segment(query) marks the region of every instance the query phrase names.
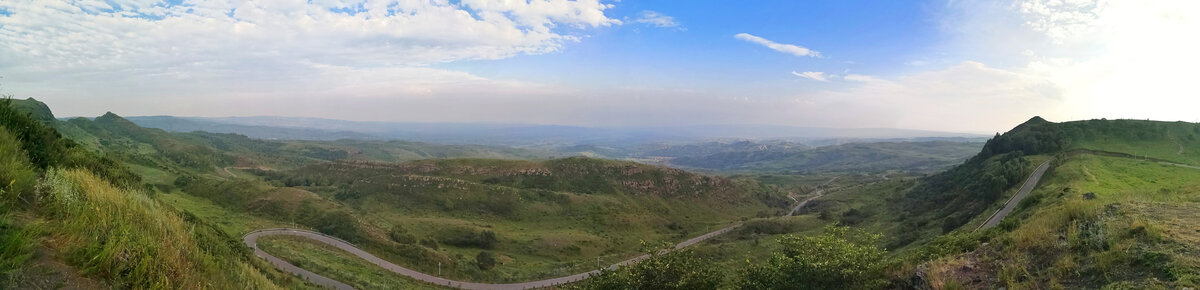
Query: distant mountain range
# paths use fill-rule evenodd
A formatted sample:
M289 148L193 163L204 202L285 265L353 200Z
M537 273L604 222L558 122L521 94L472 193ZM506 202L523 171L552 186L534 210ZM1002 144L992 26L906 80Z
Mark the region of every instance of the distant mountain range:
M261 139L328 140L343 139L393 139L452 144L472 144L529 147L554 147L584 145L625 147L648 144L664 144L673 145L720 140L785 140L816 146L866 141L888 141L918 139L961 139L965 141L980 141L989 136L977 134L882 128L824 128L769 125L704 125L657 127L594 127L522 124L367 122L295 117L226 117L218 118L158 116L126 117L140 126L178 132L203 131L218 133L235 133Z

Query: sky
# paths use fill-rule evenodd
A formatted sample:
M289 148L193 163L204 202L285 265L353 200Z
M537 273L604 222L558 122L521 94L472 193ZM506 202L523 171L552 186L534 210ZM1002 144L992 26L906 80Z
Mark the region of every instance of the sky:
M167 0L2 0L0 12L0 93L19 98L33 97L49 104L57 116L97 116L109 111L122 115L231 116L301 116L363 121L531 123L589 126L662 126L716 124L755 124L849 128L898 128L980 133L1002 132L1036 115L1055 122L1105 117L1200 122L1200 89L1194 84L1200 62L1200 1L1105 1L1099 0L769 1L339 0Z

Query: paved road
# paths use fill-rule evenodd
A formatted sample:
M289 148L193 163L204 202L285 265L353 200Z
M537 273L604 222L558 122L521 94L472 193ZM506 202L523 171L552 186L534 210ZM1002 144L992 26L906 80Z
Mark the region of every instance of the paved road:
M816 190L814 191L814 195L802 201L798 202L798 204L792 208L792 210L787 213L786 216L792 216L801 208L806 205L810 201L823 196L824 189L823 188L834 181L841 176L837 176L825 182L818 186Z
M297 275L315 284L330 287L336 289L353 289L351 286L300 268L259 249L256 243L259 237L275 235L287 235L304 237L330 245L346 251L367 261L395 273L433 284L465 289L495 289L500 290L542 288L565 284L579 281L599 272L598 270L562 277L530 282L503 284L496 284L465 282L446 279L419 272L396 265L362 250L345 241L321 233L297 229L265 229L246 234L243 239L244 243L253 249L256 256L266 259L280 269ZM739 223L687 240L676 245L674 249L680 249L703 241L727 232L742 225ZM649 255L642 255L607 267L613 269L622 266L633 264L649 257Z
M1179 167L1195 169L1200 169L1200 167L1196 166L1183 164L1168 162L1161 162L1161 161L1158 163L1166 165L1171 165Z
M1038 183L1043 175L1049 167L1049 165L1052 160L1047 160L1038 166L1032 174L1026 180L1014 196L1008 200L1004 207L997 211L984 222L978 229L984 229L992 227L996 225L1012 212L1022 199L1024 199L1033 189Z

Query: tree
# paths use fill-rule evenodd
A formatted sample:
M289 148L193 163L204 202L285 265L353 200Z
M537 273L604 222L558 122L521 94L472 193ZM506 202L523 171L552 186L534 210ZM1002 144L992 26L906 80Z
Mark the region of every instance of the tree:
M875 245L881 236L852 230L846 227L829 226L822 234L814 236L787 235L780 238L781 250L765 264L751 265L742 272L736 287L743 289L873 289L883 287L886 283L883 273L885 251Z
M492 252L488 251L481 251L476 257L476 263L479 268L483 270L489 270L495 266L496 262L495 256Z

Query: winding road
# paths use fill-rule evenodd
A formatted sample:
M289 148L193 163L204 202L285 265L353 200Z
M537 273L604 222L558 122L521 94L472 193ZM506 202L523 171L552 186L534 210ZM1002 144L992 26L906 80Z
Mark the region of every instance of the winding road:
M354 289L349 285L303 269L270 254L257 247L257 239L264 236L286 235L303 237L333 246L359 257L366 261L398 274L433 284L464 289L495 289L500 290L540 288L566 284L582 280L600 271L598 270L562 277L529 282L505 284L494 284L456 281L434 276L399 266L366 252L343 240L320 233L301 229L278 228L261 230L248 233L243 238L243 242L254 250L255 255L265 259L280 269L297 275L315 284L330 287L336 289ZM711 238L725 233L740 226L739 223L684 241L676 245L675 250L696 244ZM607 267L611 269L635 263L649 257L649 255L641 255Z
M841 176L836 176L818 186L816 190L814 191L814 195L804 200L797 203L786 215L787 216L794 216L795 212L796 212L810 201L823 196L824 189L822 188L833 182Z
M1034 189L1044 174L1048 169L1052 160L1047 160L1038 166L1030 176L1025 181L1018 191L1006 202L1005 206L1000 209L991 216L975 230L990 228L996 225L1012 212L1019 203L1022 200Z
M294 274L312 283L336 289L354 289L352 286L301 268L261 250L256 244L259 237L283 235L304 237L336 247L371 263L395 273L428 283L456 288L477 290L490 289L502 290L542 288L577 282L601 271L595 270L568 276L528 282L503 284L496 284L456 281L423 273L397 265L360 249L348 242L322 233L300 229L284 228L258 230L248 233L243 238L243 243L252 248L256 256L267 260L281 270ZM740 226L740 222L687 240L674 245L676 250L691 246L728 232ZM822 196L823 188L841 176L831 179L820 185L813 196L799 202L786 216L790 216L810 201ZM607 269L614 269L641 261L651 256L645 254L608 266Z

